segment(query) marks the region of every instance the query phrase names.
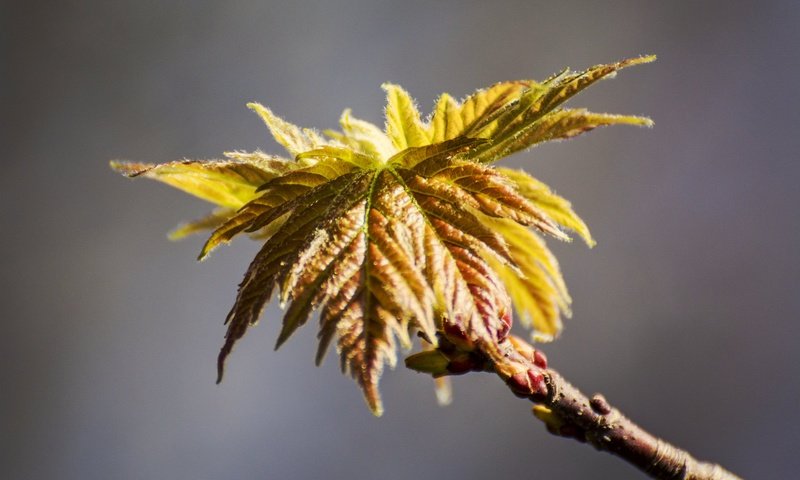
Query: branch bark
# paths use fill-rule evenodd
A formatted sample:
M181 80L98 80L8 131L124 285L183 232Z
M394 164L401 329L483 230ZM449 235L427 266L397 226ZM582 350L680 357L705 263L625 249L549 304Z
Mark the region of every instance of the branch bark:
M529 399L536 404L533 409L535 416L544 422L551 433L589 443L597 449L619 456L653 478L664 480L742 480L719 465L699 461L687 452L647 432L610 405L600 393L590 398L568 382L556 371L547 367L547 361L543 355L522 339L511 336L499 355L489 353L490 360L484 367L489 367L504 379L515 394Z
M406 360L406 367L437 376L462 374L471 371L486 371L496 373L517 396L528 399L534 403L533 414L544 422L549 432L555 435L574 439L620 457L653 478L664 480L742 480L719 465L700 461L687 452L653 435L637 425L608 403L600 393L590 398L569 383L556 371L548 367L545 356L525 341L512 335L497 344L481 345L470 351L461 351L441 336L438 348L410 356Z
M619 456L653 478L669 480L742 480L719 465L700 461L685 451L647 432L610 405L602 395L596 394L589 398L568 382L555 370L547 369L544 374L548 392L546 399L534 406L534 415L545 422L551 433L589 443L599 450Z

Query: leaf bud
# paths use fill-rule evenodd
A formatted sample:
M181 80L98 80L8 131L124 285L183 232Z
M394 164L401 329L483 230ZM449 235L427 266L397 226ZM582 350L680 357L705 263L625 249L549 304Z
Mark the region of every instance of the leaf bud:
M443 333L446 339L457 347L458 350L465 351L470 351L474 349L474 343L469 337L461 321L460 323L458 314L454 322L449 321L445 317L443 324Z
M405 363L406 367L421 373L427 373L436 376L441 376L449 373L448 367L450 360L440 352L436 350L428 350L411 355L405 359Z
M543 374L537 369L529 369L512 375L505 381L514 394L520 397L527 398L537 401L542 401L546 398L548 391L546 383Z

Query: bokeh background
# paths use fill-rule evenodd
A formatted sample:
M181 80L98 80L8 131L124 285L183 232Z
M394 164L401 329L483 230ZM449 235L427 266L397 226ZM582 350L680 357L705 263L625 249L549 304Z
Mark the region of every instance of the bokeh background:
M238 347L223 385L215 386L215 359L224 331L221 324L256 245L243 238L202 264L193 261L203 238L171 244L164 235L177 222L204 214L209 206L154 182L131 182L108 170L109 158L159 162L182 158L213 158L230 149L278 151L260 120L243 106L260 100L294 123L321 128L334 127L345 106L361 117L382 123L382 81L405 85L427 112L441 90L460 96L499 80L545 77L565 66L577 68L645 53L659 54L657 63L628 70L590 89L570 103L604 111L650 115L657 123L653 130L616 127L514 156L505 165L524 166L572 200L600 243L592 251L578 243L555 246L576 303L561 340L544 347L553 365L588 393L599 390L642 425L706 459L717 461L747 478L795 478L800 470L800 294L800 152L798 85L800 74L800 1L493 1L195 2L127 1L40 2L4 1L0 10L0 107L2 241L0 351L0 477L11 479L309 479L643 478L632 467L587 446L551 436L493 376L476 374L454 379L455 401L449 408L437 407L428 378L403 369L387 373L382 383L387 414L372 419L353 382L340 374L333 354L322 368L313 367L315 327L305 328L279 352L273 352L279 313L275 306Z

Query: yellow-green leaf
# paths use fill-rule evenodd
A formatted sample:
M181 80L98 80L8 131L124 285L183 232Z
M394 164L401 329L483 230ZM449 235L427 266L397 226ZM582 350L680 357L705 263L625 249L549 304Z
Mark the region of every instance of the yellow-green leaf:
M180 240L190 235L210 230L214 230L235 214L235 210L227 208L220 208L215 210L211 213L199 219L181 224L169 233L169 239L175 241Z
M421 121L419 112L413 100L405 90L394 84L386 83L383 87L387 94L387 103L385 112L386 118L386 132L395 147L399 151L409 147L416 147L425 145L429 143L429 137Z
M261 168L252 163L246 163L235 161L205 161L183 160L158 165L143 163L135 163L112 161L111 168L131 178L142 176L163 182L205 200L220 206L237 209L255 197L255 191L262 184L276 176L273 172Z
M356 380L371 411L378 415L384 410L377 385L386 365L396 366L396 347L411 348L413 338L420 337L425 348L435 348L438 342L468 357L501 359L514 311L522 324L532 328L537 339L553 339L562 328L562 317L570 315L570 299L559 266L540 233L567 241L565 230L574 231L590 245L594 243L584 222L575 214L569 202L526 172L492 166L497 159L545 141L566 139L597 127L616 124L651 126L650 119L563 108L561 104L585 88L627 66L652 61L650 56L594 67L577 73L566 70L541 82L526 80L499 83L478 91L459 102L442 93L428 121L423 122L411 96L397 85L384 84L387 95L385 131L344 111L340 121L342 132L327 132L330 139L282 120L261 104L249 104L292 158L286 159L257 152L228 152L225 160L172 162L161 165L112 162L112 168L130 177L142 176L161 181L220 206L212 214L175 230L174 237L213 228L199 258L244 232L264 243L246 272L226 320L227 332L218 359L218 380L234 347L258 319L275 291L285 312L276 348L319 312L317 363L321 363L330 344L335 344L343 371ZM443 374L442 357L415 356L411 364L436 375ZM439 401L449 401L449 385L440 382Z
M312 130L301 128L280 118L269 109L258 103L252 102L246 105L261 117L277 142L286 148L286 149L293 157L304 152L327 144L327 142L318 134Z
M486 219L487 223L500 233L506 241L518 271L514 271L507 265L502 264L490 257L487 258L504 283L512 299L519 318L523 325L533 327L536 341L551 341L562 329L561 315L570 315L570 300L558 263L543 241L533 232L514 222L500 219Z
M358 119L352 116L350 109L346 109L343 113L340 119L340 124L344 133L329 131L325 131L328 135L356 151L364 154L373 158L385 161L397 151L388 136L382 130L372 123Z
M557 224L578 234L589 247L595 246L595 242L592 237L587 226L583 221L573 210L570 202L556 194L545 184L521 170L505 168L496 169L513 182L520 194L536 205L544 212Z

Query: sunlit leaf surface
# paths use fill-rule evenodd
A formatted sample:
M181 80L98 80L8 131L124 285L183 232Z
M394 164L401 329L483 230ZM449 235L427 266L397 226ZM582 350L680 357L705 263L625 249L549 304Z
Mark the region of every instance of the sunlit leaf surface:
M416 334L422 337L426 346L435 345L441 335L464 350L490 350L508 334L513 310L539 339L553 339L562 327L561 317L569 314L570 299L556 260L543 241L546 236L568 241L567 231L575 232L589 245L595 244L587 227L568 202L526 172L493 166L498 159L542 142L569 138L597 127L618 124L651 126L648 118L598 113L562 107L563 103L588 86L628 66L652 61L655 57L640 57L577 72L565 71L542 82L527 80L500 83L479 91L458 102L446 93L440 96L429 119L423 120L412 97L398 85L384 84L387 98L385 130L352 116L348 109L341 117L341 131L318 132L293 125L259 104L248 104L266 124L276 141L288 150L289 158L242 152L227 153L224 160L202 161L184 160L159 165L113 162L111 167L128 176L154 178L217 205L210 215L180 227L171 235L176 238L207 229L213 230L199 257L205 258L215 247L247 232L264 243L247 270L227 320L228 330L219 358L219 380L234 345L257 320L275 291L285 311L278 347L318 311L319 315L319 364L330 344L335 342L342 368L358 382L373 413L383 412L377 385L385 365L395 366L397 345L409 349ZM449 390L441 384L441 401L449 401Z

